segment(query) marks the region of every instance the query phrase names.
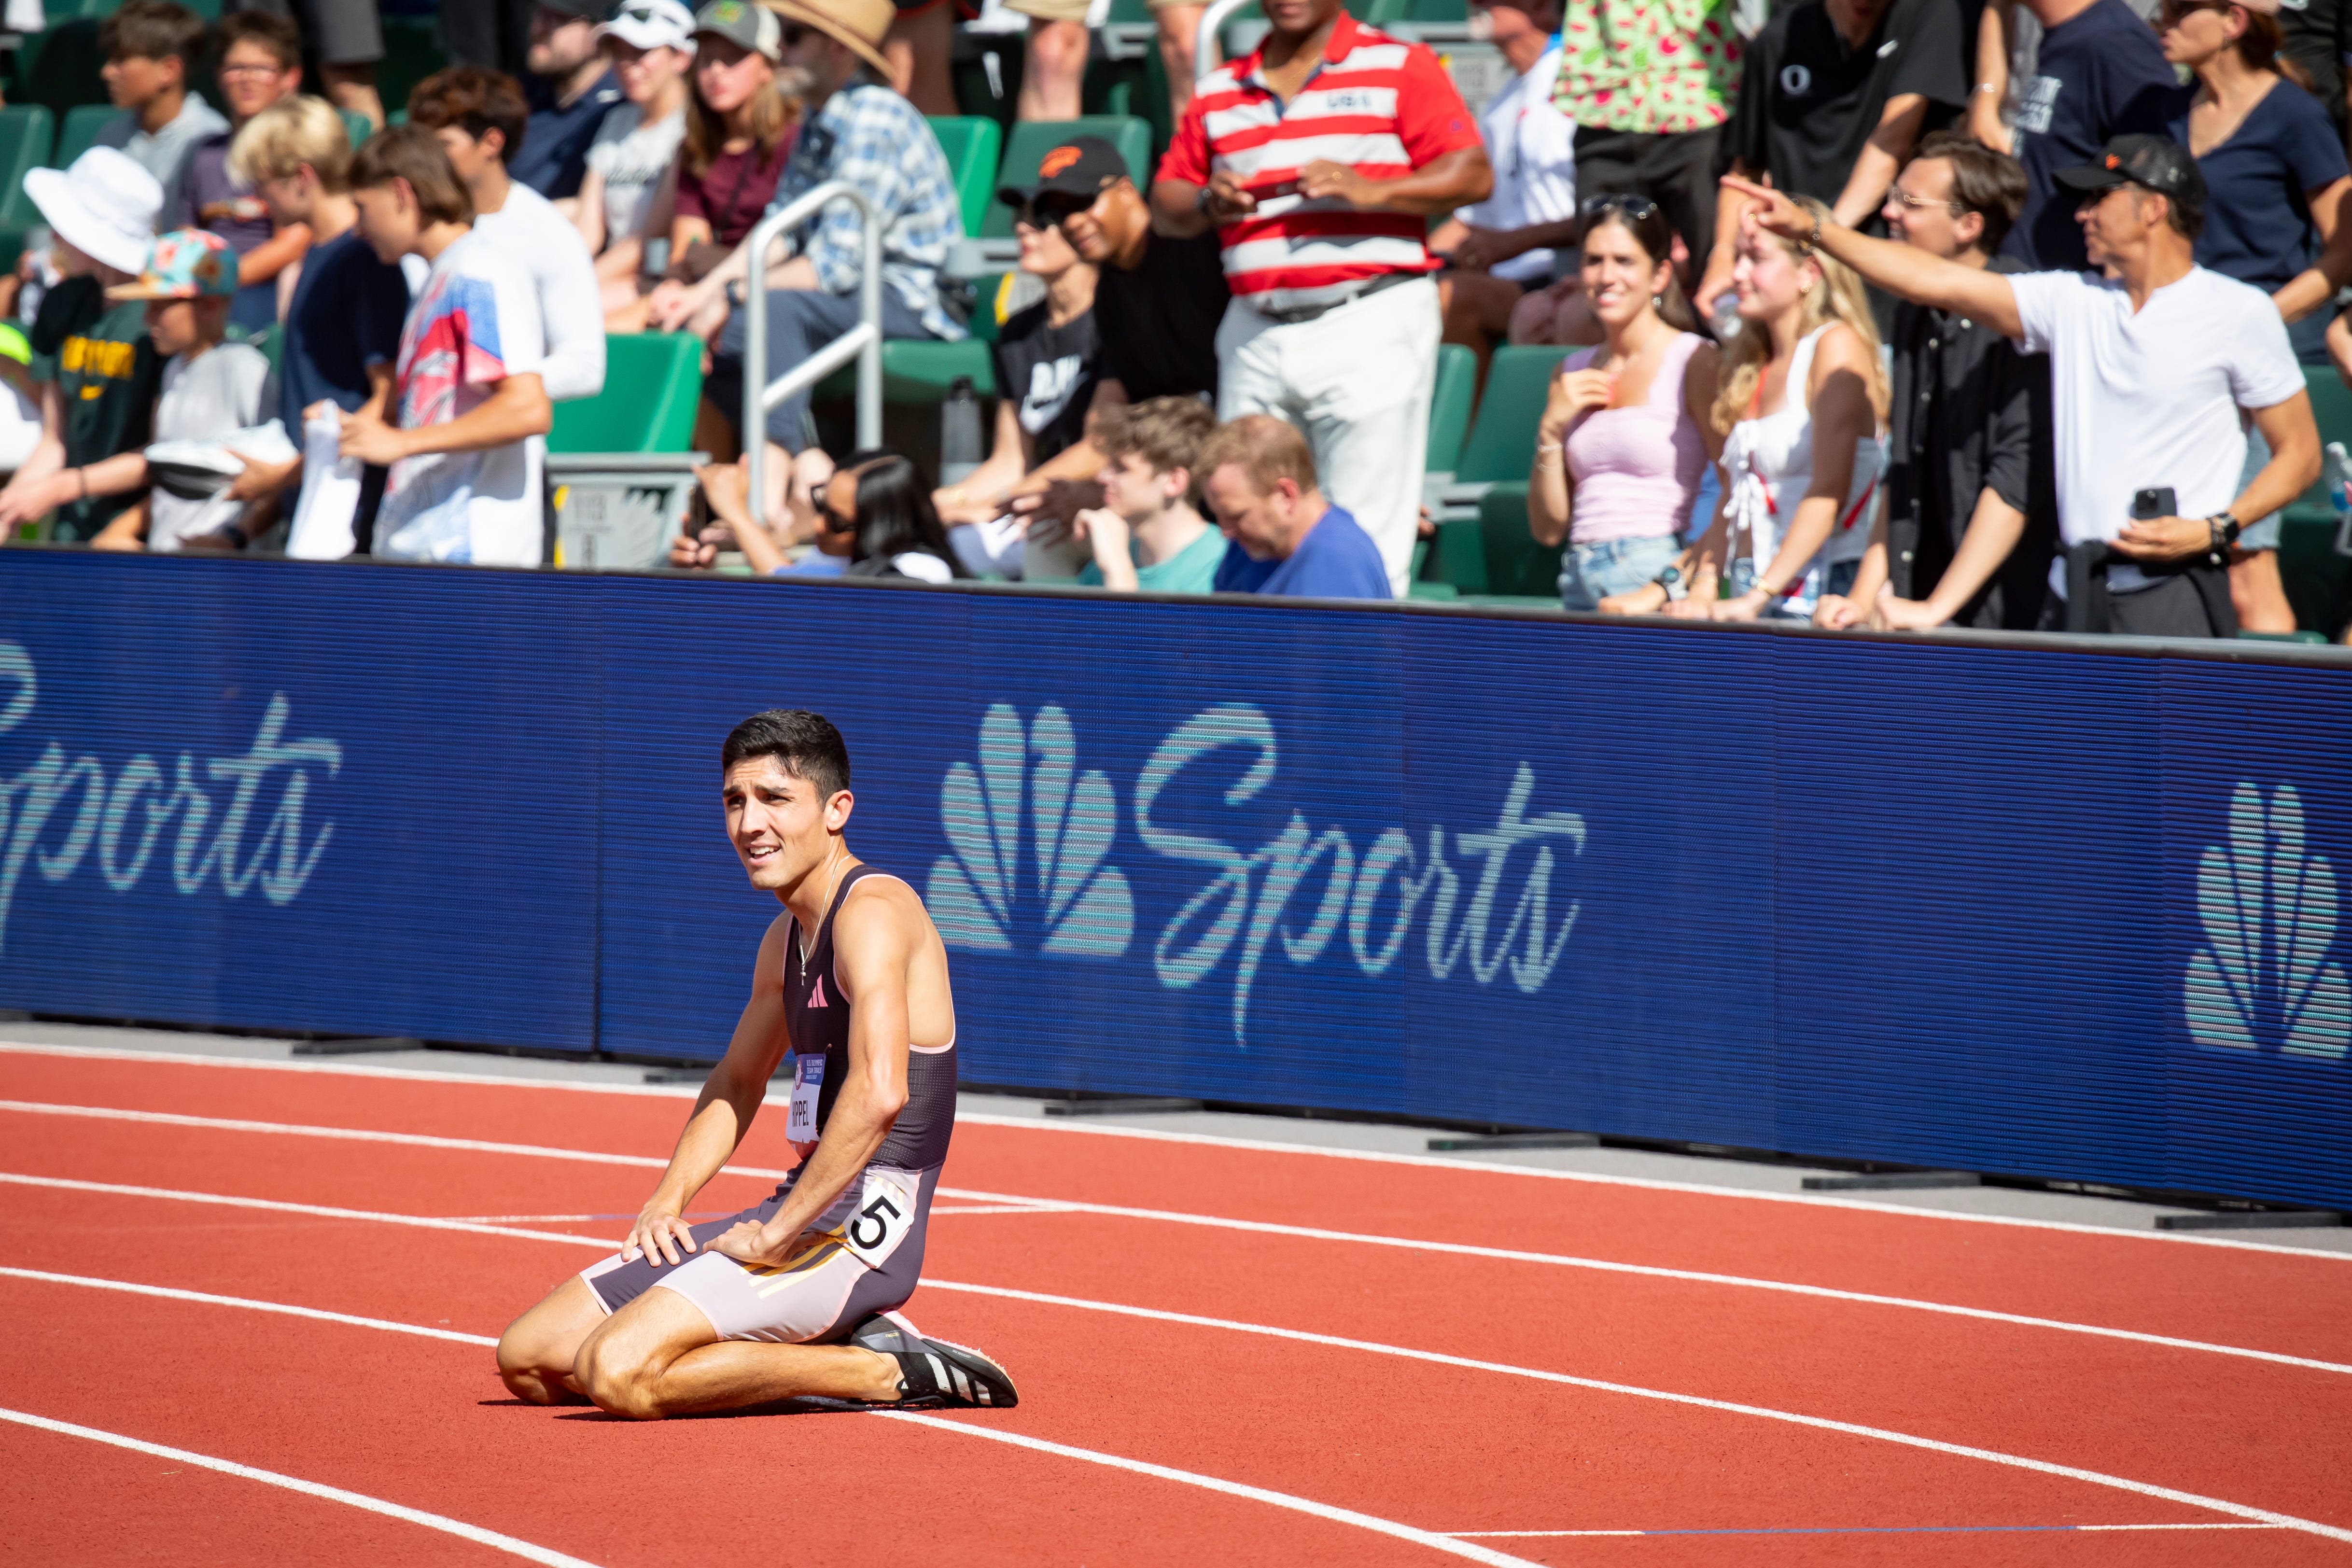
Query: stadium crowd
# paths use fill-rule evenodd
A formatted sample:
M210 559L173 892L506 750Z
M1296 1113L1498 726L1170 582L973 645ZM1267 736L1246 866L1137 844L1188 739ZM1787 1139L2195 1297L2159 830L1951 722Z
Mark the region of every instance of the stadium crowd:
M113 118L68 167L24 177L42 222L0 295L22 342L0 364L0 529L110 549L278 549L290 554L539 564L549 549L544 447L556 403L606 394L607 334L691 332L704 358L699 513L669 553L683 570L1073 582L1107 591L1402 597L1431 526L1425 445L1443 343L1557 347L1526 479L1529 539L1559 552L1560 602L1570 610L1907 629L1942 626L2212 637L2296 629L2279 565L2281 516L2324 468L2305 365L2352 374L2345 6L2239 0L1469 0L1473 33L1500 54L1507 79L1475 114L1436 52L1324 0L1262 0L1263 39L1194 84L1195 5L1154 3L1174 131L1145 182L1108 140L1071 134L998 193L1018 243L1017 279L984 300L958 275L966 233L953 169L927 115L956 112L944 75L956 0L492 0L442 7L449 65L384 116L366 53L374 0L276 0L204 20L174 0L124 0L100 30ZM740 430L744 380L772 381L856 325L863 231L847 203L826 207L755 268L746 238L762 216L835 179L864 192L881 233L884 336L954 343L993 310L993 435L944 485L902 451L826 452L806 392ZM1088 49L1086 0L1004 0L1028 24L1022 118L1071 120ZM766 363L746 365L751 311L765 320ZM766 445L756 496L745 443Z

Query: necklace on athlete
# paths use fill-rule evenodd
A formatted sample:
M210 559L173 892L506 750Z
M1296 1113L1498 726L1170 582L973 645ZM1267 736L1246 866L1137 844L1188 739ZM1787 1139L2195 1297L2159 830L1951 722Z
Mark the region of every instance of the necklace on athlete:
M819 907L819 922L820 926L830 909L833 895L837 886L839 872L837 868L843 841L836 839L828 854L827 868L829 874L824 899ZM803 936L801 944L801 960L804 965L812 954L816 931L813 930Z

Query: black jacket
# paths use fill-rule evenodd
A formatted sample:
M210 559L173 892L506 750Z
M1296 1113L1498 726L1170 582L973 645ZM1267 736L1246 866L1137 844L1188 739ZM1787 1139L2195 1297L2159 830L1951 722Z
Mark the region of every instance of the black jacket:
M2057 538L2049 367L2046 355L2026 355L1986 324L1905 301L1895 307L1890 338L1893 353L1887 511L1890 579L1896 595L1916 600L1930 595L1958 550L1982 489L1989 489L2027 515L2026 531L2015 551L1979 595L1956 616L1954 624L1986 628L2032 629L2040 621ZM1994 271L2024 271L2012 258L1994 259Z

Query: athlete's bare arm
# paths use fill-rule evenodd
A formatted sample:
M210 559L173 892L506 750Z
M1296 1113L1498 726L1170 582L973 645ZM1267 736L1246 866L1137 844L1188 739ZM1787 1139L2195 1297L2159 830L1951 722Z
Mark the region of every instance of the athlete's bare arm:
M762 1104L768 1084L789 1044L782 973L792 925L790 915L780 915L767 931L756 957L753 987L724 1056L709 1074L656 1192L648 1198L623 1247L623 1257L633 1260L651 1249L665 1262L675 1263L695 1247L683 1215L688 1204L732 1156Z
M834 919L835 975L851 1009L847 1075L831 1110L823 1135L783 1205L764 1226L746 1221L712 1240L712 1249L751 1264L779 1264L789 1257L803 1231L832 1204L875 1155L906 1103L909 1046L943 1046L953 1038L953 1011L947 989L944 949L919 900L907 885L893 879L871 878L856 885Z

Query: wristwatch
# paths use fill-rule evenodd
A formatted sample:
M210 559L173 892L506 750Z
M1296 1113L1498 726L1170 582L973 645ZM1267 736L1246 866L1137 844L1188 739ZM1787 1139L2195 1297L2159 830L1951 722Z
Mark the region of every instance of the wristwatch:
M1653 581L1664 589L1669 603L1678 602L1687 596L1687 587L1678 568L1669 564Z
M2210 532L2210 550L2216 553L2234 546L2242 531L2243 525L2232 513L2225 510L2211 515L2206 520Z

